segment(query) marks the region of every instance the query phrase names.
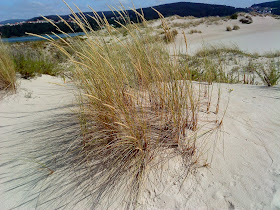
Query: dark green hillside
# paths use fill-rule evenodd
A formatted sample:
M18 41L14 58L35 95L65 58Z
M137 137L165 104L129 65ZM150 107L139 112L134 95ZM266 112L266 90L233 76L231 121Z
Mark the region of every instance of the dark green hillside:
M260 7L264 7L279 8L280 6L280 1L278 0L279 1L274 1L268 2L257 4L252 5L252 7L259 6Z
M179 3L175 3L165 4L153 7L154 8L159 11L166 17L174 15L185 16L205 17L208 16L225 16L230 15L238 11L245 11L245 9L230 7L232 6L216 5L199 3L181 2L177 2ZM158 16L156 12L150 7L146 8L142 8L145 15L145 18L149 20L158 18ZM103 13L108 18L112 17L115 15L110 11L104 11L104 12L98 12L100 16ZM56 21L60 19L58 17L54 15L49 15L51 16L45 16L48 18ZM37 19L41 20L44 18L40 17L35 17L29 20L37 20ZM131 16L135 16L133 11L129 10L128 11L129 15ZM61 17L65 18L63 19L68 19L70 15L65 15ZM92 11L83 13L86 14L93 15ZM140 8L136 11L140 12Z
M228 6L197 3L180 2L176 3L166 4L153 7L160 12L166 17L174 15L185 16L205 17L208 16L228 16L240 11L245 11L245 9L236 8ZM36 24L25 24L14 26L6 26L0 27L0 34L5 38L20 36L24 36L26 32L38 34L48 34L52 32L57 32L55 28L50 24L44 23ZM147 20L158 19L158 14L150 7L142 9ZM110 18L115 15L110 11L105 11L104 14L108 19L110 24L114 24L115 23L113 19ZM132 21L137 21L136 16L134 12L128 9L128 13ZM56 15L46 16L46 17L55 21L60 20ZM64 24L60 23L60 27L66 32L70 32ZM35 17L29 20L31 21L42 20L42 17ZM93 28L97 28L93 20L92 21L90 17L89 20ZM68 20L70 16L65 14L62 18ZM86 12L85 15L93 15L93 12ZM137 12L142 12L139 8ZM99 15L103 16L101 11Z

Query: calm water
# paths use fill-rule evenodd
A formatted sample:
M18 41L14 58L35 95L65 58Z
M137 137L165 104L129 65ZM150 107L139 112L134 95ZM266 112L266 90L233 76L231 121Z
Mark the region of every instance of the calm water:
M29 37L23 37L7 38L3 38L2 41L5 42L11 42L9 43L16 42L22 42L33 41L37 41L44 40L44 39L37 37L31 36L27 36ZM72 37L83 35L85 34L82 32L78 33L69 33L68 35ZM58 34L61 38L65 38L67 36L63 34ZM58 39L59 38L54 35L48 35L54 39ZM44 37L47 37L45 34Z

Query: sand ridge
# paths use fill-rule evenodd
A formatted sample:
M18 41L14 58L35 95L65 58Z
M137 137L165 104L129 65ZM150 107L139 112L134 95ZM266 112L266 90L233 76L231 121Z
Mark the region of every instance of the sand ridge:
M180 170L182 166L181 161L175 158L168 163L171 171L159 180L155 178L161 184L147 187L139 204L139 209L270 209L280 209L280 203L280 108L280 85L269 88L261 85L220 84L223 99L220 110L226 110L221 132L213 135L209 141L217 139L216 144L216 151L209 168L199 168L186 179L176 179L176 173L172 169ZM18 173L16 169L6 164L11 157L16 158L20 152L13 148L13 144L23 144L27 140L24 131L32 126L36 131L37 122L60 113L71 112L75 101L75 89L71 83L66 83L59 78L43 75L44 76L29 80L20 80L20 84L16 94L7 96L0 101L0 182L6 182L7 174ZM279 33L280 20L276 20L271 17L253 17L254 22L250 25L244 25L235 20L215 25L202 24L196 27L203 32L199 34L188 35L190 44L190 50L195 50L199 48L202 42L214 43L221 40L228 43L236 41L239 47L249 51L254 51L255 43L265 43L280 50L279 41L275 43L275 39L268 37ZM6 188L0 187L0 209L9 209L20 203L24 203L32 196L32 192L20 191L14 194L5 193ZM240 24L241 29L233 32L225 32L226 25ZM25 206L21 206L16 209L36 209L36 199ZM178 35L176 39L177 46L180 46L180 50L184 48L182 36ZM247 44L253 35L255 41L247 45L237 39L245 39ZM55 210L55 204L47 207ZM175 20L180 23L185 20ZM230 103L227 108L228 98ZM4 185L9 187L9 182ZM191 29L183 29L187 32ZM213 91L217 91L217 85Z

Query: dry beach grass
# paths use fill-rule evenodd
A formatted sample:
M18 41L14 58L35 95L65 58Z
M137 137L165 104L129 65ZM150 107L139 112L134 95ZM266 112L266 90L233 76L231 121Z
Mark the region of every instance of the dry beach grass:
M124 18L119 24L121 28L127 32L127 39L119 40L118 30L109 25L106 19L95 14L94 18L101 28L105 26L105 31L112 41L108 43L90 27L82 13L79 17L73 13L73 19L80 28L85 32L87 39L83 40L61 39L62 45L51 39L48 41L68 57L75 66L72 78L80 91L77 111L72 114L64 114L55 116L49 122L38 127L36 131L28 135L43 133L38 140L47 146L49 152L39 144L28 154L33 154L33 162L38 164L43 168L40 172L30 169L21 173L22 177L14 178L23 182L20 186L15 186L8 190L16 190L24 186L34 186L39 189L34 195L38 194L30 202L37 200L37 208L51 203L57 207L65 207L72 208L77 207L86 200L90 201L88 207L98 207L102 204L108 207L113 204L120 207L133 208L137 207L140 196L147 180L147 176L150 172L159 170L161 165L173 157L180 157L184 166L185 176L196 167L208 166L207 159L201 158L208 142L206 137L221 126L222 120L217 118L220 98L214 103L215 111L210 110L212 92L209 88L209 84L193 83L189 69L181 65L177 57L171 57L165 47L164 42L154 44L150 35L140 29L138 24L132 23L126 15L125 9L117 13ZM172 40L174 35L167 25L165 19L161 16L163 29L168 40ZM212 116L212 121L200 120L205 113ZM142 23L146 24L143 16L135 11ZM56 135L55 130L61 130ZM6 183L13 183L11 179ZM69 197L76 198L69 201ZM75 53L71 55L68 50Z
M1 42L1 39L0 42L0 90L4 90L11 89L14 91L15 91L16 85L16 77L14 64L11 58L10 54L10 50L8 46Z
M237 48L215 47L203 49L193 56L179 54L175 47L171 54L168 46L175 44L177 39L165 19L159 13L162 30L168 43L161 39L155 40L155 32L148 27L142 14L137 13L141 23L132 23L126 15L125 10L120 6L118 15L124 17L119 23L120 28L113 28L104 18L95 14L94 18L102 30L98 31L92 30L83 14L72 19L87 34L81 39L61 39L57 41L49 39L49 43L64 54L74 67L70 75L71 80L65 83L57 78L45 76L29 81L22 81L24 89L33 89L27 85L37 87L28 96L21 91L14 97L27 107L34 109L30 113L20 107L14 120L12 111L15 102L7 100L0 104L7 111L0 114L7 118L1 126L0 134L4 137L0 143L0 172L1 190L5 189L9 196L23 192L22 200L10 206L17 208L55 209L59 208L70 209L171 208L235 208L256 208L275 194L277 187L277 176L271 175L268 183L264 181L270 173L264 165L272 164L271 169L277 175L277 164L273 166L273 158L278 159L277 144L274 140L278 123L275 119L279 112L273 103L277 104L278 86L271 89L261 86L231 85L219 83L240 83L251 84L253 79L261 69L257 64L265 58L267 63L274 62L273 72L263 76L277 78L277 58L279 54L260 55L247 53ZM183 36L185 45L189 44L184 33L178 29L178 36ZM260 191L250 190L256 185ZM240 69L228 71L238 65ZM226 98L231 94L231 104ZM267 73L270 65L264 65ZM221 31L225 32L225 27L221 25ZM20 128L20 123L27 123ZM224 141L219 140L225 135ZM259 119L269 123L262 123ZM262 167L254 163L259 162ZM267 107L265 101L269 101Z
M96 171L99 171L98 177L104 177L95 182L94 189L98 192L103 191L102 196L110 192L115 192L115 188L124 189L124 199L128 207L135 207L144 182L147 170L158 155L165 151L174 150L180 153L186 161L186 166L190 167L198 162L196 153L200 153L196 147L198 123L198 115L201 110L200 97L193 87L186 72L182 73L178 61L171 60L161 44L153 45L148 35L141 33L137 25L131 23L123 10L123 20L126 24L118 23L127 31L129 38L124 42L111 35L111 31L117 30L108 25L106 20L96 15L95 19L101 27L105 25L109 36L112 36L113 42L109 44L104 43L102 36L93 40L90 35L95 31L85 29L91 27L76 16L75 22L84 30L88 37L86 42L75 45L69 42L69 46L75 47L77 58L71 60L77 65L74 76L81 90L81 102L80 113L82 130L84 138L82 142L83 146L82 151L91 167L88 176L96 179ZM168 41L173 39L174 33L170 32L163 19L163 27ZM138 13L139 17L144 20L142 15ZM157 164L164 160L159 159ZM96 202L100 201L98 196Z

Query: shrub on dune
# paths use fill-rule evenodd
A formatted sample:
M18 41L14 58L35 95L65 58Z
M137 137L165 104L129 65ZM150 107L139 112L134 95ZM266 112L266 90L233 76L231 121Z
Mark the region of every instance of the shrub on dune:
M189 31L189 34L200 33L202 33L202 31L194 29L193 29Z
M239 30L241 28L237 25L234 25L232 29L233 30Z
M178 34L178 31L175 29L173 30L169 31L171 30L166 30L164 33L164 38L163 38L166 43L168 43L173 42Z
M1 39L0 41L0 90L4 90L9 89L15 90L16 86L16 76L15 71L14 64L11 58L9 48L8 46L1 42Z
M273 86L277 84L280 78L280 73L279 62L278 65L274 62L271 62L268 66L268 68L266 68L263 66L259 69L261 70L256 70L256 72L258 75L267 86Z
M63 40L64 44L75 53L74 57L63 47L53 40L48 40L66 55L76 65L72 76L80 91L80 109L78 113L83 138L79 139L77 144L82 145L79 149L80 162L76 162L76 168L75 175L82 181L82 193L77 199L83 199L82 196L91 196L94 204L99 202L106 194L124 192L123 198L127 207L136 206L148 169L165 161L161 158L156 158L162 154L166 157L169 153L180 154L188 169L197 164L200 153L197 150L197 138L210 133L212 129L199 135L199 114L202 110L200 88L195 88L191 81L190 70L182 69L178 60L170 55L163 42L154 43L150 35L139 26L146 23L143 15L135 11L136 15L141 19L141 24L135 24L130 21L125 11L117 13L123 18L120 22L116 21L123 30L127 31L127 39L121 40L115 34L120 30L111 26L105 17L101 17L94 11L93 18L100 28L106 28L106 36L112 37L109 43L104 40L104 35L99 35L92 29L83 13L79 17L73 12L73 20L85 33L88 38L84 40ZM174 37L176 33L170 30L161 14L159 12L166 37ZM73 171L73 165L66 166ZM87 185L83 184L91 181L94 183ZM78 172L81 167L83 172Z
M59 64L57 60L54 56L48 54L48 52L42 50L41 48L15 47L12 53L13 58L15 66L16 72L20 73L21 77L25 79L29 79L41 74L47 74L53 76L57 75L59 71Z
M247 15L247 16L239 20L241 23L245 24L249 24L253 23L253 21L252 17Z
M226 31L232 31L232 29L229 25L227 28L226 26Z
M238 19L238 13L235 13L231 15L230 18L231 19Z

